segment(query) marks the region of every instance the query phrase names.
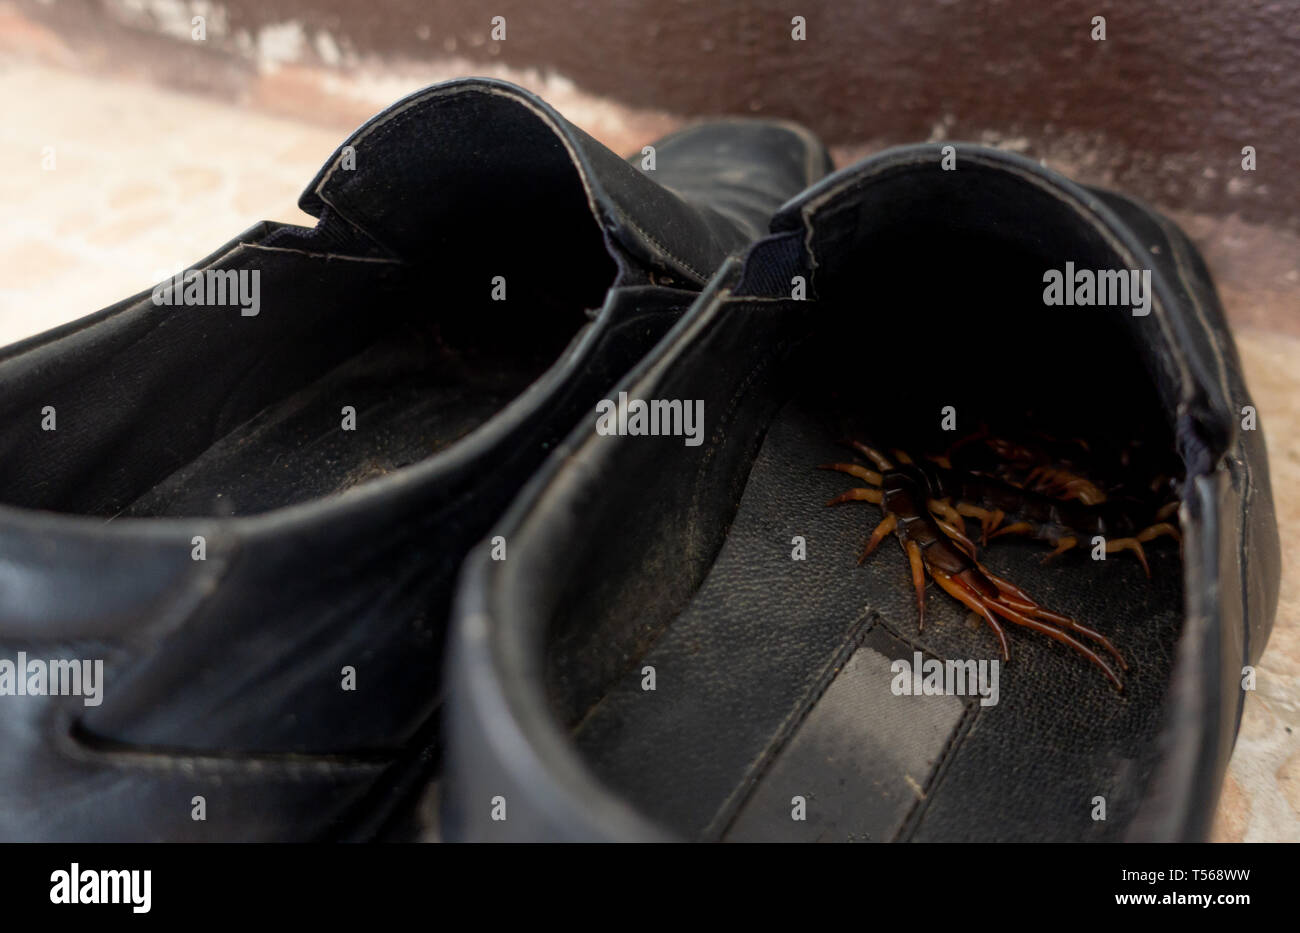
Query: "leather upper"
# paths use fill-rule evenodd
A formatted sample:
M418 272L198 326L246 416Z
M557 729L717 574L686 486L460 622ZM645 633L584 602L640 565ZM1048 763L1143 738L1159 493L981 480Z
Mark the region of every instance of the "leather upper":
M743 422L763 415L746 409L745 392L764 364L740 322L763 315L799 317L790 290L800 277L809 282L810 316L823 294L870 296L872 282L861 261L845 261L868 235L886 239L924 203L940 227L999 244L1029 238L1049 256L1083 253L1152 272L1154 297L1151 317L1125 321L1173 432L1188 476L1183 491L1183 619L1163 714L1156 765L1126 828L1135 841L1204 838L1241 715L1241 667L1259 658L1276 609L1280 554L1261 432L1238 430L1240 409L1249 404L1232 341L1206 268L1182 232L1152 211L1121 196L1083 188L1024 158L976 146L957 145L959 179L942 171L940 145L893 149L833 174L786 205L772 221L772 234L723 268L674 332L618 388L646 399L707 389L731 400L726 430L713 429L714 450L691 474L698 488L688 503L656 502L692 531L676 547L709 553L706 528L729 521L728 469L746 472L730 460L749 456ZM612 533L610 521L599 517L613 498L608 484L637 482L651 455L633 439L602 438L580 425L545 465L502 522L502 533L523 543L504 566L475 555L466 563L458 592L449 672L455 683L449 717L452 774L443 795L444 826L455 839L660 839L669 834L601 780L578 752L565 724L586 707L568 708L555 683L582 690L582 678L612 678L572 631L555 640L551 611L575 601L574 592L618 593L604 578L617 571L575 544ZM646 626L677 610L690 595L678 571L641 597ZM490 786L513 801L509 823L493 823L474 792ZM637 534L658 563L668 566L655 521L643 516ZM862 316L912 313L880 306L863 299ZM1013 351L1037 351L1050 366L1052 349L1012 344ZM864 373L874 356L892 347L863 346ZM636 628L617 647L634 653ZM1098 373L1062 373L1064 378L1105 378ZM633 574L621 586L642 592ZM754 594L737 592L728 598L745 603ZM763 341L776 343L765 322ZM670 468L656 460L655 475Z
M772 212L829 165L825 151L803 131L741 120L732 131L687 130L659 144L657 176L626 163L527 92L499 81L469 79L421 91L376 116L348 139L302 196L302 207L321 218L315 229L260 223L193 268L260 271L266 284L263 310L252 319L218 307L159 308L148 292L0 352L0 394L7 412L0 442L0 633L0 654L104 659L104 701L85 709L78 697L0 698L6 708L23 699L21 715L0 716L0 839L305 839L342 831L358 812L387 805L379 776L425 766L433 711L439 706L442 631L451 581L465 551L479 540L535 466L585 410L669 328L716 266L755 236ZM291 349L309 344L327 360L345 358L384 284L451 255L469 256L494 243L555 256L556 266L536 294L571 299L582 324L547 371L484 424L438 453L340 493L246 516L115 518L138 487L165 477L297 379ZM55 398L63 427L57 462L46 459L33 410ZM357 665L366 689L339 691L340 671ZM193 821L189 799L202 794L220 815ZM318 309L345 299L350 303L326 323Z

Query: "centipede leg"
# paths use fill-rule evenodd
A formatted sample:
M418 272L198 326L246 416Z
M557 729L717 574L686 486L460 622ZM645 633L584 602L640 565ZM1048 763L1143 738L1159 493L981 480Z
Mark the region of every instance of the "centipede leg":
M1021 589L1008 581L994 574L981 564L977 564L980 571L995 585L1002 595L1002 601L1013 608L1042 621L1050 622L1078 632L1094 640L1111 654L1122 669L1127 670L1128 666L1121 654L1105 636L1091 628L1065 615L1051 611L1039 605Z
M883 478L879 473L859 464L849 463L826 463L818 466L818 469L837 471L851 475L873 486L880 486Z
M1086 505L1094 505L1106 501L1106 494L1088 479L1059 468L1038 466L1026 476L1025 486L1035 491L1068 499L1074 498Z
M869 459L881 470L890 470L894 468L893 464L881 453L861 442L852 440L851 445L857 450Z
M961 530L945 521L940 519L935 519L936 523L945 534L961 547L972 560L976 559L976 550L974 544Z
M1038 606L1031 597L1016 585L992 573L984 565L976 563L978 568L995 586L1005 599L1008 595L1025 608L1033 608Z
M1090 481L1081 478L1077 478L1059 483L1055 488L1055 493L1062 499L1076 499L1085 505L1092 506L1106 501L1106 496Z
M1009 648L1004 628L977 594L968 588L960 585L954 578L944 572L931 569L931 575L945 592L985 619L998 638L1003 661L1010 661Z
M988 428L985 424L977 430L957 440L947 448L944 455L949 458L960 449L971 444L988 438L990 433Z
M925 567L920 548L914 541L908 541L905 546L911 567L912 578L917 600L919 617L918 622L918 631L922 631L924 627L925 611Z
M897 525L897 516L891 513L884 518L876 527L858 561L859 566L863 564L867 557L871 555L885 537L894 531Z
M996 601L990 601L990 609L1011 621L1047 635L1070 646L1097 665L1119 690L1123 691L1123 683L1105 660L1086 644L1071 636L1068 632L1047 623L1026 615L1011 607ZM1113 652L1113 647L1105 639L1097 636Z
M875 504L880 504L883 495L879 489L861 488L853 488L839 495L828 501L825 505L830 506L852 501L863 501Z
M990 539L1004 535L1029 534L1034 531L1034 526L1028 522L1016 522L1002 527L993 532L989 536Z
M1078 539L1074 537L1065 537L1049 542L1054 546L1054 550L1043 557L1042 562L1045 563L1075 547L1078 543Z
M1049 610L1036 603L1028 594L1011 582L991 572L987 567L977 562L976 567L997 589L1003 602L1020 611L1040 619L1072 629L1092 638L1108 650L1123 669L1127 670L1127 664L1116 648L1101 634L1069 617Z
M965 525L962 517L953 506L944 500L931 499L928 503L929 510L937 516L941 516L945 521L965 534Z
M1000 509L989 510L967 503L958 502L954 510L964 516L979 519L981 523L981 543L986 544L990 534L998 527L1005 518L1005 513Z
M1181 533L1175 526L1167 522L1161 522L1145 529L1139 533L1136 537L1139 542L1147 542L1162 535L1166 535L1181 543Z
M1068 632L1048 623L1028 616L1002 601L986 597L959 579L932 570L932 574L944 589L964 604L985 615L991 610L1009 621L1042 633L1071 647L1097 665L1119 690L1123 690L1123 683L1107 662L1090 647L1072 636ZM1106 642L1106 646L1113 652L1113 647Z
M1151 578L1151 572L1142 544L1138 538L1130 537L1107 541L1105 548L1106 553L1113 553L1125 550L1132 550L1137 557L1147 577Z

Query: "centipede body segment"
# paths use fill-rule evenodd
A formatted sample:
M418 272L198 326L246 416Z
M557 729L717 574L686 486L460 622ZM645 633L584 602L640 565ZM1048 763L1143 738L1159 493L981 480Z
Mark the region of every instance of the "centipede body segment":
M918 624L924 628L926 578L932 579L945 593L977 614L995 634L1004 661L1010 658L1005 622L1047 635L1091 661L1119 691L1124 687L1118 672L1128 670L1124 657L1105 635L1074 619L1044 607L1019 587L993 573L978 560L976 545L966 534L965 519L979 520L982 543L1007 535L1026 535L1052 544L1049 560L1097 534L1106 539L1106 552L1132 551L1149 575L1150 570L1141 544L1162 536L1179 538L1168 508L1146 509L1135 519L1132 502L1112 499L1094 482L1068 468L1037 465L1024 486L993 475L955 469L948 455L916 461L903 451L892 451L892 457L857 441L852 446L872 463L842 462L826 464L822 468L845 473L864 483L835 496L827 505L862 502L878 505L882 513L857 563L862 564L891 533L899 540L910 568L918 609Z

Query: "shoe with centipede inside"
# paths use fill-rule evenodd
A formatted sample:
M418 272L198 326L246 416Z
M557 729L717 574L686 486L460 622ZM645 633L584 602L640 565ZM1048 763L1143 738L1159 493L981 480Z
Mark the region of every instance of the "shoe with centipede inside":
M892 149L833 174L782 208L765 238L720 270L680 324L610 396L643 413L703 412L698 444L674 430L600 432L595 419L570 433L497 528L513 545L508 562L477 554L461 572L451 637L448 774L439 789L441 830L447 838L477 840L1180 840L1206 837L1241 713L1243 672L1260 659L1276 611L1280 554L1262 433L1240 423L1250 399L1213 284L1193 246L1172 223L1124 196L1081 186L1017 154L957 144L957 171L945 171L939 144ZM508 801L509 820L492 820L493 797ZM843 446L847 438L866 442L881 460Z

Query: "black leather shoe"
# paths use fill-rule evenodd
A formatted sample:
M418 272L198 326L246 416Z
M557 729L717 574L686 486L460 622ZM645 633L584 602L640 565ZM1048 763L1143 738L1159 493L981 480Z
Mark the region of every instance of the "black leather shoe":
M892 150L831 176L785 207L743 262L728 262L687 315L615 391L626 394L625 426L588 414L494 528L512 547L505 563L477 548L461 573L451 647L448 776L442 789L442 831L447 839L707 840L1169 840L1205 837L1233 743L1250 666L1261 656L1276 606L1280 555L1263 442L1212 283L1192 244L1170 222L1125 197L1081 187L1017 155L961 145L952 171L937 144ZM638 400L703 408L703 443L631 428ZM937 522L950 507L974 496L994 530L1028 517L1030 537L1006 534L981 545L978 523L969 525L975 559ZM922 629L906 549L911 542L928 588ZM859 567L866 539L887 514L899 525ZM1073 533L1076 547L1044 564L1043 555ZM1020 515L990 513L999 495ZM1055 463L1056 479L1024 475Z
M0 356L0 778L0 839L66 840L173 839L270 840L369 835L424 777L436 758L441 644L454 570L547 451L674 322L725 257L760 235L777 206L829 170L827 152L802 129L764 121L722 121L685 130L656 143L653 172L620 159L526 91L502 82L473 79L434 87L405 99L358 129L322 170L300 201L320 222L312 229L262 222L176 279L94 315L9 348Z

